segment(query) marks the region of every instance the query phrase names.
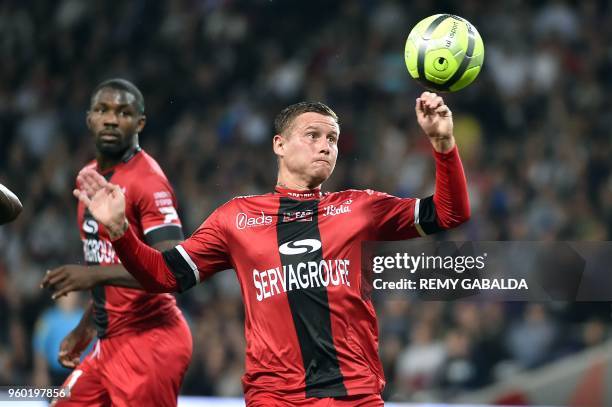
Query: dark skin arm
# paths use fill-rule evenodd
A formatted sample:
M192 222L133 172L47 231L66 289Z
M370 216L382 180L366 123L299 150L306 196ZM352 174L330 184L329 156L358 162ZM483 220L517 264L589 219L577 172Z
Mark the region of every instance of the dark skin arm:
M95 266L73 265L64 265L47 272L41 282L41 288L49 288L52 292L52 300L69 293L69 292L76 291L88 290L98 285L111 285L132 288L142 289L141 285L121 264L110 266ZM176 246L181 241L163 241L151 246L160 251L168 250Z
M87 347L96 334L93 322L93 304L90 302L83 315L79 323L62 341L60 345L60 349L58 355L58 360L61 365L68 368L74 368L79 364L81 354Z

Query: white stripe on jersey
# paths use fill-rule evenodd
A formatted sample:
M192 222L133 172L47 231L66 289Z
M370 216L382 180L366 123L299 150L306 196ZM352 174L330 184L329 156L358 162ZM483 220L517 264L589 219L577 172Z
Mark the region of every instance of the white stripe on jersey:
M425 236L426 234L419 223L420 221L419 216L420 200L418 197L415 202L414 213L414 225L417 231L421 236Z
M177 245L176 248L183 258L188 264L194 273L196 280L197 283L201 282L200 281L200 276L197 267L183 247L181 245Z

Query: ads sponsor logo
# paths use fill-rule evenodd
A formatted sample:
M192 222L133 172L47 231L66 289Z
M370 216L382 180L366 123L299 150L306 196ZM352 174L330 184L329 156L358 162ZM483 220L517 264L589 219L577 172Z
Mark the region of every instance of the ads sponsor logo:
M98 233L99 229L98 222L93 219L86 219L83 223L83 231L87 234L94 234Z
M304 240L292 241L285 243L279 247L279 253L286 255L295 255L315 252L321 248L321 242L316 239L302 239Z
M238 230L242 230L246 228L262 226L267 226L272 225L273 220L272 216L267 215L266 216L262 210L260 216L255 216L251 217L244 213L238 213L236 217L236 227Z
M334 216L351 212L350 204L353 202L349 199L342 204L340 205L329 205L325 207L324 206L323 215L325 217L330 216Z

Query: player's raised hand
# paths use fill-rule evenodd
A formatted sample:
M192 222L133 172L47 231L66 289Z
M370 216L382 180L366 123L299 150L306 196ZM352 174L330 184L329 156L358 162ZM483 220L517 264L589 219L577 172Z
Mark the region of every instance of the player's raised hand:
M127 222L125 218L125 197L119 186L111 183L95 171L90 169L87 169L80 172L77 181L79 188L73 191L74 196L82 202L89 210L95 219L100 223L104 225L112 240L119 238L127 228Z
M430 139L435 150L439 152L446 152L452 149L455 144L453 133L453 124L452 113L442 98L435 93L427 92L423 92L420 97L416 99L415 111L419 125Z
M93 197L97 191L105 187L109 183L106 179L96 171L90 168L85 168L80 171L77 177L77 185L80 190L86 193L89 198Z

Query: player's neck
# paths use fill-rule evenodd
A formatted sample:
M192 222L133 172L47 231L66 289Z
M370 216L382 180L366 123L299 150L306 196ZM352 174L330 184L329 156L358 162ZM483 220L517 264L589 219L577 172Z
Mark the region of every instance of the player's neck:
M300 191L307 191L319 189L321 188L321 183L306 182L306 181L298 179L293 179L290 177L284 176L279 173L277 180L276 186L285 189Z
M112 168L118 164L121 160L120 158L116 158L110 157L100 154L97 157L97 165L98 169L100 172L104 172Z
M120 163L129 161L135 154L141 150L141 149L138 145L131 146L119 155L111 155L105 154L98 152L96 159L97 163L98 171L104 172L114 167Z

